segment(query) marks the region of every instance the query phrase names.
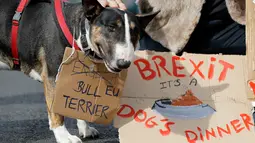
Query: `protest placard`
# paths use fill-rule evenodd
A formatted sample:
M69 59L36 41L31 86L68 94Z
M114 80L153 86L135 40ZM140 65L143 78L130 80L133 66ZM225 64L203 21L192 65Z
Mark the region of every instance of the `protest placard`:
M101 124L110 124L117 112L119 107L119 102L126 77L127 70L124 70L117 74L109 72L105 67L104 63L96 63L90 60L88 56L85 56L84 52L76 50L72 56L68 58L72 52L72 48L66 48L63 60L64 62L60 70L59 74L57 78L56 89L56 95L54 98L53 106L52 108L53 112L69 117L85 120L89 122L93 122Z
M114 124L119 130L120 143L139 143L144 142L149 143L153 143L157 142L164 143L174 142L179 143L194 143L198 142L215 143L225 143L229 142L236 143L242 142L249 143L255 143L254 123L252 117L252 109L251 102L247 99L246 62L245 56L229 55L211 55L185 54L180 57L176 56L171 53L144 51L137 51L135 60L130 68L121 100L121 107L117 114Z

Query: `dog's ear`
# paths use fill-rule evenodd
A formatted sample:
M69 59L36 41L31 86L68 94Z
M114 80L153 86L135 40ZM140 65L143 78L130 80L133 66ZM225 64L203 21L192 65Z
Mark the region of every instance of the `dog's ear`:
M94 18L99 15L104 8L98 1L99 0L82 0L82 4L84 8L85 12L85 14L86 18L90 21L93 21Z
M153 12L146 14L137 14L136 17L137 17L139 22L143 29L147 28L146 27L150 22L160 11L161 10L154 12Z

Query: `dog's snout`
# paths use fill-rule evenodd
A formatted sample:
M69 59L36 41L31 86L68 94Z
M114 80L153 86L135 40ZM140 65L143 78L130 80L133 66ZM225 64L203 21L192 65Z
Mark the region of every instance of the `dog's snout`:
M117 67L121 69L126 69L131 65L131 61L127 61L123 59L119 59L118 61L117 59Z

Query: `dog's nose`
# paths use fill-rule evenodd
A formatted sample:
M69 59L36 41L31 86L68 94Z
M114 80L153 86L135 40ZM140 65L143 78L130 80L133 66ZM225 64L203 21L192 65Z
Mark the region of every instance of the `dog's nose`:
M117 59L117 67L121 69L126 69L131 65L131 61L127 61L123 59L119 59L118 61Z

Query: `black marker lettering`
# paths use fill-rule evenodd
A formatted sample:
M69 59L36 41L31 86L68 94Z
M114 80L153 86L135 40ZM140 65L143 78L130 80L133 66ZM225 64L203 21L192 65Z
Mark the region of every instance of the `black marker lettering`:
M77 83L78 85L77 90L73 89L75 92L81 92L84 88L85 85L83 81L78 81Z
M77 111L79 111L80 107L84 113L85 113L85 112L82 106L85 104L85 100L84 99L80 99L78 103L78 106Z
M100 110L99 108L99 110L97 109L101 106L102 108L102 105L97 105L95 110L95 114L94 112L95 116L101 116L96 114L101 111Z
M88 92L90 92L91 85L88 84L88 88L87 95L94 95Z
M194 77L190 82L189 86L190 85L191 85L193 82L195 87L197 85L197 81Z
M93 113L90 109L90 108L92 104L90 101L87 101L86 108L86 112L90 111L89 112L91 116Z
M71 98L70 102L69 103L69 108L75 110L76 108L70 106L72 105L76 105L78 104L71 102L74 100L79 100L76 98Z
M109 96L112 96L112 94L111 94L107 91L112 91L113 86L111 86L107 85L106 89L105 94Z
M62 96L66 98L65 107L66 108L68 100L70 97L71 96L64 95Z
M104 106L102 110L100 118L101 117L102 117L104 113L105 118L108 119L106 115L105 111L109 109L109 106Z
M163 86L159 89L163 89L166 88L165 83L167 82L163 82L159 83Z
M168 80L169 87L171 87L171 82L173 82L171 79L169 82Z
M80 62L79 61L75 61L72 72L81 72L81 68L78 66L76 66L77 62L79 65ZM77 71L74 69L79 69Z
M98 86L97 86L94 93L94 97L102 97L99 95L97 95Z
M174 86L180 86L181 85L180 80L181 79L177 79L176 81L175 79L175 83Z

